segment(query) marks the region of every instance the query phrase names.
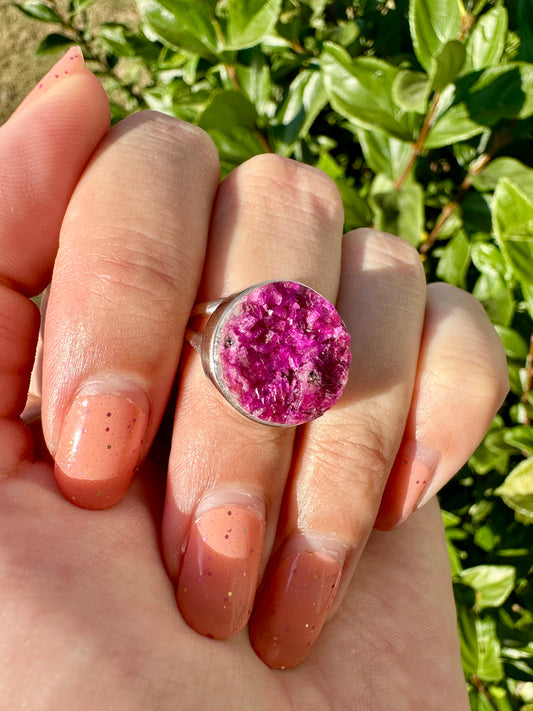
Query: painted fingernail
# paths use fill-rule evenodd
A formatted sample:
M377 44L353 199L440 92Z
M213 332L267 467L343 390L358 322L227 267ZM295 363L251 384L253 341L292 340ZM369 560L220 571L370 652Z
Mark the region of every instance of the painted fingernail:
M279 556L273 570L269 571L258 592L250 625L250 640L258 656L270 667L276 669L290 669L302 663L319 635L335 597L341 577L346 552L344 546L330 541L309 538L302 535L292 539Z
M85 508L100 509L115 505L127 491L139 462L147 425L149 411L148 400L143 391L124 383L96 381L82 387L78 392L65 418L61 431L55 459L55 471L58 484L64 495L75 504Z
M220 506L220 500L206 500L200 505L190 531L177 588L177 600L182 616L191 627L202 635L216 639L226 639L238 633L246 626L253 606L262 554L264 535L264 507L257 497L242 496L231 497L233 503Z
M38 83L26 97L16 110L18 111L27 107L43 95L58 82L62 79L78 71L84 67L84 59L82 51L79 47L75 46L69 49Z
M381 530L389 530L403 523L420 504L433 478L440 456L436 451L413 441L409 441L402 444L398 453L382 497L380 508L375 523L375 527Z

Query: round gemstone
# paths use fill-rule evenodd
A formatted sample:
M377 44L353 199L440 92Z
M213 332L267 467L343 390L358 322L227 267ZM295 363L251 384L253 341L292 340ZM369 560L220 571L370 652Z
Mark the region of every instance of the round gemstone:
M217 331L216 345L220 376L227 393L247 415L261 421L283 425L297 425L316 419L332 406L341 396L347 381L350 361L350 337L335 307L321 295L303 284L287 281L264 283L246 292L236 300L221 321Z

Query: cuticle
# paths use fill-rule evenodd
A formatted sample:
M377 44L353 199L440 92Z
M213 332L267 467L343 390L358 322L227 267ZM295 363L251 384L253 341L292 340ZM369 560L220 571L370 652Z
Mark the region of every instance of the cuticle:
M197 502L193 515L194 521L197 521L205 512L220 508L235 507L246 508L250 511L255 513L264 521L266 517L266 505L264 499L261 495L250 491L238 490L228 487L224 487L214 489L202 495Z

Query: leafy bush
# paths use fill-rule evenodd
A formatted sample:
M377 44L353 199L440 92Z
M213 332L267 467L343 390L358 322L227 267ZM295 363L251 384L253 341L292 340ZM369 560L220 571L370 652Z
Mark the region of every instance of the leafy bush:
M533 600L530 528L533 518L533 345L533 146L533 0L418 0L137 0L141 23L91 22L89 8L96 0L69 0L68 7L31 0L18 6L27 16L57 25L36 51L49 54L77 42L111 96L114 121L146 106L198 124L211 134L219 149L223 173L260 151L273 151L319 167L335 179L345 203L346 229L369 225L401 235L419 249L429 280L443 280L470 291L481 301L504 342L513 389L482 445L441 497L454 579L464 668L473 710L533 711Z

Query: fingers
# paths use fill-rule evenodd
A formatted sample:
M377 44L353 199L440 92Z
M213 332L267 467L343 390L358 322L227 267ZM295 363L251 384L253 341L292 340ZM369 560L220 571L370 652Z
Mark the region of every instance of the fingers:
M197 128L159 114L147 112L130 117L111 130L91 160L72 197L63 223L45 323L43 377L43 427L50 451L55 455L57 480L64 494L77 505L101 509L117 502L125 494L135 470L147 452L159 426L175 376L185 325L197 290L201 272L213 197L218 183L218 161L212 140Z
M402 436L414 381L425 306L425 277L419 256L409 244L392 236L368 230L362 230L344 237L342 273L338 307L352 337L352 361L347 389L337 406L306 427L301 434L293 460L291 485L278 535L280 546L270 564L257 597L250 625L250 638L255 651L272 668L292 668L304 659L318 635L336 596L340 598L358 560L370 533L388 475Z
M31 456L31 441L26 430L18 418L24 406L35 349L39 317L34 304L25 297L39 293L49 279L57 246L57 237L65 209L74 186L93 150L107 130L109 122L109 108L104 91L93 75L84 67L81 52L73 47L31 93L7 123L0 128L0 301L0 326L2 346L0 350L0 435L3 453L0 476L14 471L18 462Z
M480 304L467 293L444 284L434 284L429 286L424 330L413 397L402 443L386 486L376 522L377 529L388 530L403 522L415 508L428 501L464 464L481 441L508 391L508 373L502 345Z
M273 543L279 507L291 461L294 430L271 427L248 420L228 406L204 374L198 354L189 350L183 362L163 523L163 546L168 569L177 584L177 602L186 621L200 633L222 639L233 635L245 626L252 607L257 580ZM309 167L272 155L258 157L237 168L221 185L216 202L200 299L222 297L268 279L287 279L303 282L334 301L338 287L343 216L342 205L333 183L324 174Z

